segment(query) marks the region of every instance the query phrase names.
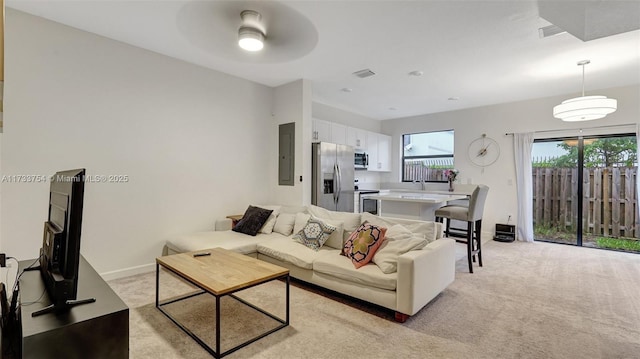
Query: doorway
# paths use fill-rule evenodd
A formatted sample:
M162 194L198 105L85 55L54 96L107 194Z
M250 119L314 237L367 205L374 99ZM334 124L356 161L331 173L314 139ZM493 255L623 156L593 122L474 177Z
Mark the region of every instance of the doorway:
M636 134L620 134L616 135L554 138L536 140L533 145L532 155L533 219L535 240L640 253L640 221L638 212L636 188L638 161Z

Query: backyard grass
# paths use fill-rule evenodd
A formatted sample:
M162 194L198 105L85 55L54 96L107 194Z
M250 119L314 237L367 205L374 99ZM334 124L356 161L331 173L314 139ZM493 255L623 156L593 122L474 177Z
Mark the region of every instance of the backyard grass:
M601 237L596 239L597 246L601 248L615 249L619 250L640 252L640 241L632 239L608 238Z
M551 240L569 243L575 243L576 239L576 235L575 232L563 231L555 227L548 226L544 225L534 225L534 238L539 239Z
M633 238L613 238L597 236L591 233L584 233L582 239L582 245L586 247L609 249L640 253L640 240ZM534 226L534 238L537 240L549 241L559 243L576 244L577 240L575 232L564 231L555 227L543 225Z

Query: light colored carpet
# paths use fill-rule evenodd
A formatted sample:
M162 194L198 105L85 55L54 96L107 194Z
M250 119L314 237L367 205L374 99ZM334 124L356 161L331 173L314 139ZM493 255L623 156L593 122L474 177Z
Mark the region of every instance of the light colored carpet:
M468 273L466 258L458 260L455 282L418 313L403 324L394 322L390 311L299 284L291 286L291 325L227 356L231 358L565 358L640 358L640 255L546 243L502 243L491 241L484 246L484 268L474 267L475 274ZM130 307L130 353L132 358L211 358L209 354L154 307L155 273L148 273L108 282ZM223 350L275 322L252 312L228 297L220 306L224 316L222 332ZM170 309L210 341L214 331L212 317L215 303L209 296L203 295L175 305ZM284 282L273 282L244 292L242 296L284 317ZM166 272L161 277L162 298L189 292L190 288Z

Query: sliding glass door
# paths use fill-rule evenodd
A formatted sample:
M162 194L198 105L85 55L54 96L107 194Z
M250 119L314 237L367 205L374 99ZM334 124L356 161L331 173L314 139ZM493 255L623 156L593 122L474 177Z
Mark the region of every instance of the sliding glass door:
M535 142L532 153L534 210L534 238L539 240L593 247L620 250L640 253L640 229L636 189L638 158L635 135L626 134L541 140Z
M569 139L555 139L534 141L532 153L533 195L533 209L534 239L569 244L580 245L578 233L579 214L578 197L579 189L578 156L576 152L578 140L577 138Z

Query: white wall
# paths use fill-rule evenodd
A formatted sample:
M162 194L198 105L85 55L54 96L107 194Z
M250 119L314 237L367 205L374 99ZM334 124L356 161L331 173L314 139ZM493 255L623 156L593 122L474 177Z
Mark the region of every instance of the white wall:
M313 118L331 122L338 123L348 126L379 133L381 130L381 121L364 116L348 111L317 102L313 102L312 107L312 114Z
M382 121L382 132L392 136L392 172L382 179L386 186L397 187L401 179L400 166L402 153L401 135L408 133L455 129L455 149L454 166L460 170L459 183L487 184L490 188L483 221L484 231L493 232L495 223L506 223L508 215L512 215L512 223L516 220L517 206L513 144L513 138L504 133L538 131L559 130L555 133L538 133L537 138L550 137L559 134L578 134L580 128L638 123L640 119L640 106L638 102L640 95L640 86L631 86L589 92L593 94L604 95L618 100L618 110L604 119L587 122L573 123L563 122L552 117L552 107L566 99L577 95L573 94L476 108ZM467 157L467 150L469 143L484 133L497 141L500 146L501 154L497 162L483 170L473 165ZM600 129L585 132L604 132L609 133L630 129L617 127L610 130ZM411 183L405 186L416 186Z
M271 203L298 205L305 205L310 204L311 190L311 134L312 130L311 111L311 83L307 80L299 80L275 88L273 114L276 124L295 123L295 179L294 186L281 186L276 184L275 190L271 194ZM278 178L278 143L276 142L273 152L271 177ZM278 137L278 127L275 125L275 136ZM303 181L298 180L302 177Z
M58 170L85 167L90 175L129 175L128 183L86 183L81 251L98 272L105 273L150 264L159 255L166 239L179 234L212 228L214 219L230 214L243 213L248 203L270 201L269 191L276 185L276 177L268 176L274 155L268 148L277 148L275 121L272 117L273 90L267 87L150 52L16 11L6 9L6 66L4 131L1 150L2 175L35 174L51 175ZM48 183L2 183L0 250L21 259L36 258L41 243L43 222L47 219Z

